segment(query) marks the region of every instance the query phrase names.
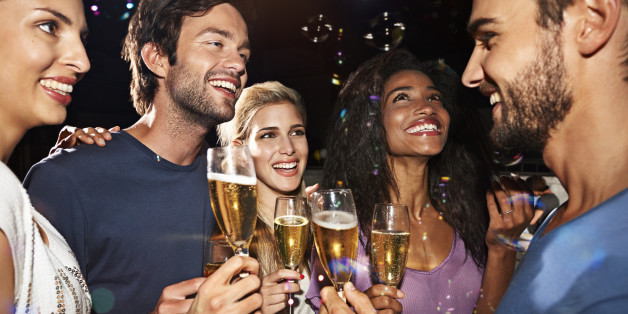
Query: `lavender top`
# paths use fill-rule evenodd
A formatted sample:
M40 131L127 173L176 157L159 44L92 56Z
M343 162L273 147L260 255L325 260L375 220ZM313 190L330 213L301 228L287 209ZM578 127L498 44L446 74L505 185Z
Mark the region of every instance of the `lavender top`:
M406 268L400 287L406 295L404 299L399 300L403 307L403 313L453 312L462 313L472 313L479 295L483 272L466 252L464 242L455 232L450 253L442 263L430 271L422 271ZM310 286L307 292L306 297L313 308L318 309L320 305L320 289L331 284L324 271L315 251L312 255L312 270ZM357 288L363 292L374 284L371 274L369 261L370 257L366 254L364 246L359 244L357 262L357 271L352 280ZM363 234L361 239L365 240Z

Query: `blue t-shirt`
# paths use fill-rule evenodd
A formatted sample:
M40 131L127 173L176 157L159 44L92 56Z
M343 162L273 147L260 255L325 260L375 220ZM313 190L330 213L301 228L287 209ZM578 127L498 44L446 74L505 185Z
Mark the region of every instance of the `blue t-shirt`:
M204 237L215 229L215 220L210 203L206 172L206 152L204 148L191 165L179 166L161 158L128 133L112 133L113 139L104 147L85 145L60 151L33 166L24 181L33 204L63 235L74 252L92 294L94 312L111 313L147 313L153 310L164 287L202 275L202 257Z
M555 211L538 230L530 244L529 248L515 272L508 288L497 309L497 313L626 313L628 309L628 251L625 246L628 242L628 188L576 218L543 235L544 230Z

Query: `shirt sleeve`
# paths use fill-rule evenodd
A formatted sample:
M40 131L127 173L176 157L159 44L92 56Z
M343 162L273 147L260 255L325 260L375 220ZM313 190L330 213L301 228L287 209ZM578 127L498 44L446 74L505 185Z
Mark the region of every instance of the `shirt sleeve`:
M59 232L65 239L72 250L80 266L82 272L87 280L86 267L88 263L88 250L85 238L87 228L87 224L79 196L79 190L77 190L71 176L68 176L68 170L61 164L53 162L49 159L45 159L32 167L25 178L23 185L28 193L34 208L44 216Z

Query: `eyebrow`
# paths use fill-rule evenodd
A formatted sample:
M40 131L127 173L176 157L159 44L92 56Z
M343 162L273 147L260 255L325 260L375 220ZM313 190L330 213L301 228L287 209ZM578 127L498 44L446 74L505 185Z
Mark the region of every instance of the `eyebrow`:
M392 90L388 93L386 94L384 103L387 103L390 96L396 92L401 91L408 91L413 89L413 87L409 86L402 86ZM427 86L426 89L427 91L438 90L435 86L429 85L431 86Z
M37 8L34 10L40 11L44 11L49 13L53 15L60 20L65 24L72 26L73 22L70 18L58 11L50 8ZM86 27L85 28L81 30L81 36L87 36L88 30Z
M71 26L73 24L72 20L65 15L53 9L47 8L36 8L35 10L43 11L51 13L53 15L62 21L62 22Z
M231 32L226 30L213 27L209 27L199 32L198 36L203 36L201 35L212 33L217 34L229 40L234 41L235 41L235 35ZM246 39L240 47L237 48L241 49L245 49L250 50L250 43L248 39Z
M473 36L477 33L479 28L485 25L490 24L495 24L497 23L496 19L492 18L479 18L469 23L467 27L467 32Z

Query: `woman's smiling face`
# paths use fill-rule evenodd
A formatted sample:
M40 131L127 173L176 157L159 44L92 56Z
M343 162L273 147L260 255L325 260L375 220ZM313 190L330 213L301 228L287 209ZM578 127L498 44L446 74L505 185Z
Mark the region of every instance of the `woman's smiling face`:
M267 106L259 110L251 120L251 130L245 142L249 149L253 158L258 182L281 194L290 194L299 188L307 164L308 152L308 146L303 119L294 105L288 102L279 102Z

